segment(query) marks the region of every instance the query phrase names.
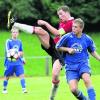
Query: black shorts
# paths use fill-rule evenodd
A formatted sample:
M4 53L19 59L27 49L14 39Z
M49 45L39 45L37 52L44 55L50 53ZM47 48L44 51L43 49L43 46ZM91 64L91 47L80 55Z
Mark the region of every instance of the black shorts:
M42 49L46 51L52 58L53 60L53 64L55 61L55 60L59 59L60 62L63 67L64 65L64 61L59 51L57 51L55 47L56 45L52 37L50 35L50 41L49 39L50 46L47 50L43 45L41 45Z

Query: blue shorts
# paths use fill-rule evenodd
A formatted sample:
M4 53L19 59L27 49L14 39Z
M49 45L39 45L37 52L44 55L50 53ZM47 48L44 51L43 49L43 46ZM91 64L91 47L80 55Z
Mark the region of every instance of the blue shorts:
M87 73L91 74L91 69L90 69L88 61L83 61L85 62L81 62L74 64L68 64L65 66L66 74L66 78L68 83L69 81L74 79L79 80L81 77L83 73Z
M16 76L18 76L22 74L24 74L24 69L22 65L8 65L4 67L6 68L5 69L4 76L8 77L6 76L12 76L15 72Z

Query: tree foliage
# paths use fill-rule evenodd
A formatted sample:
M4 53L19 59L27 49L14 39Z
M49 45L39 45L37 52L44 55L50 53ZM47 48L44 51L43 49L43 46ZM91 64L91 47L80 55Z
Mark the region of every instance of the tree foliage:
M80 17L86 22L84 23L93 24L98 24L100 21L100 0L0 0L0 20L2 25L6 25L5 24L7 20L7 12L10 10L12 10L17 17L21 20L23 20L27 22L28 21L36 20L39 19L43 19L50 22L51 24L52 22L55 26L58 21L58 18L56 12L57 8L62 5L68 5L70 7L71 11L71 13L75 18ZM27 21L26 20L27 18Z

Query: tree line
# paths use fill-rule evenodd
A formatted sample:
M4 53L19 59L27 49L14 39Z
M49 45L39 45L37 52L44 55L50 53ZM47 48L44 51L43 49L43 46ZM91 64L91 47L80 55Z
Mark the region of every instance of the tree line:
M56 12L58 7L64 5L68 5L70 8L72 16L74 16L76 18L80 17L85 21L87 29L90 30L97 30L99 29L100 21L100 0L0 0L0 26L4 28L6 28L7 18L7 14L9 10L12 10L14 15L17 16L20 22L23 22L27 24L31 24L31 25L35 23L37 19L43 19L49 22L55 26L57 26L58 21L59 21L57 16L57 12Z

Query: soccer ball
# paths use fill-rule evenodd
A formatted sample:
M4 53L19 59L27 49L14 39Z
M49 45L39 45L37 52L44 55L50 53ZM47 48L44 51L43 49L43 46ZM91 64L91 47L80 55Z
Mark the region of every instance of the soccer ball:
M16 61L18 58L18 50L14 49L10 49L9 51L8 49L7 56L8 60L12 61Z

